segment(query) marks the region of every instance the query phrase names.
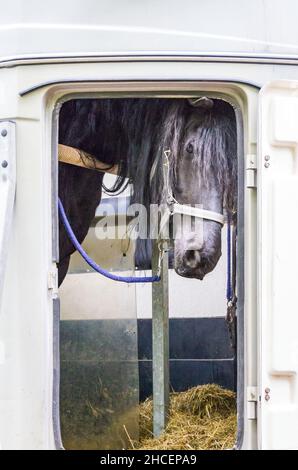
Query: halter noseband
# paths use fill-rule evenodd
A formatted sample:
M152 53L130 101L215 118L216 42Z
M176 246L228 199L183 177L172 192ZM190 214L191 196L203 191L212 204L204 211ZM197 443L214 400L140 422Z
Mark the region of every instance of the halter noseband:
M173 202L171 209L171 215L178 214L186 215L196 217L213 221L217 222L222 225L224 225L225 217L220 213L200 208L198 208L177 203L178 202Z

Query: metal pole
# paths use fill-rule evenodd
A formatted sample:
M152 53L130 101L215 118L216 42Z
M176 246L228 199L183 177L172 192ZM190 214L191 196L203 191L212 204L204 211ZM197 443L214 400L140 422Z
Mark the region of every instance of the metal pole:
M164 252L161 264L161 281L152 284L152 345L153 381L153 433L156 438L164 431L167 423L169 407L169 324L168 301L168 257L167 242L163 241ZM157 273L158 266L159 252L157 241L153 241L152 268L153 274Z

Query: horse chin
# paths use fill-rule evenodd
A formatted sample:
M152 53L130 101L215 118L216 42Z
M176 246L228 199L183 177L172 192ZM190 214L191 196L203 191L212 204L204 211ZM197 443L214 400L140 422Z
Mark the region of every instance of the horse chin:
M181 267L175 267L175 271L179 276L187 278L194 278L199 280L203 280L205 276L206 275L199 272L196 271L198 270L186 270L185 268Z
M175 257L175 271L179 276L187 278L192 278L197 279L202 281L208 273L212 272L215 268L221 256L221 250L219 249L218 251L214 252L212 256L208 260L205 255L205 260L204 265L198 264L195 266L191 267L186 264L183 256L179 256Z

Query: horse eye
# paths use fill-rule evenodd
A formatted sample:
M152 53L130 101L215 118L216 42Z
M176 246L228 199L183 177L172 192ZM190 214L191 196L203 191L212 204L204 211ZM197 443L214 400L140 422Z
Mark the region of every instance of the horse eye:
M188 143L187 147L186 145L186 151L191 154L192 152L193 154L193 145L191 143Z

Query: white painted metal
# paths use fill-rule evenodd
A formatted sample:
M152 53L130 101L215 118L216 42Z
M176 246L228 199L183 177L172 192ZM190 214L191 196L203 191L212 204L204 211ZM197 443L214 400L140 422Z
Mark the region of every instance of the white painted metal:
M0 316L0 447L7 449L55 449L52 420L53 360L52 314L55 289L48 289L49 273L56 272L52 260L52 223L51 196L52 185L51 160L52 114L56 101L70 93L154 93L164 97L179 92L184 96L192 96L198 93L221 93L237 102L243 117L245 155L256 155L257 100L258 90L247 83L263 85L269 81L283 79L298 80L298 66L270 64L286 57L294 64L298 54L296 21L298 5L294 0L283 2L276 0L242 2L230 0L206 2L152 1L147 9L143 3L114 1L76 0L46 2L41 9L38 0L12 0L1 10L0 27L0 55L3 67L7 65L7 60L27 59L28 66L0 68L0 120L16 120L17 132L17 191ZM254 390L257 385L257 363L261 364L260 387L262 403L258 413L260 439L259 447L297 447L295 432L281 434L279 430L297 424L295 398L296 362L288 357L295 342L296 320L295 246L290 234L296 230L296 158L294 150L297 117L295 109L297 90L295 83L292 89L280 86L272 90L283 99L275 103L286 125L269 128L269 120L263 120L261 145L273 156L267 169L259 157L257 173L262 177L255 181L249 168L244 192L245 204L245 280L244 390ZM244 397L243 435L238 445L243 448L257 448L254 403L249 395ZM171 55L183 55L184 51L207 58L215 54L223 62L197 63L182 56L183 65L173 60L146 61L144 56L153 53L162 57L167 52ZM260 256L260 294L261 342L259 361L256 356L257 317L256 276L257 252ZM144 57L138 63L115 57L109 61L88 62L91 56L116 56L118 51L127 56L140 54ZM39 62L39 58L60 57L60 63L33 65ZM256 218L257 184L261 200L262 219ZM267 65L239 62L253 56L260 61L266 56ZM65 57L81 56L81 63L65 63ZM269 96L264 91L262 100L270 119L273 112L266 107ZM258 249L256 243L256 229L262 220ZM263 393L268 384L270 400L265 403ZM271 174L281 179L271 184ZM273 203L280 212L272 213ZM26 89L33 92L19 96ZM296 120L288 121L291 113Z
M191 0L171 0L143 2L125 2L119 0L55 0L44 2L41 9L39 0L11 0L1 9L0 28L0 57L8 59L23 57L69 56L124 53L137 54L166 51L178 54L187 51L191 53L207 53L249 55L255 56L277 54L289 56L298 54L296 31L296 19L298 15L298 3L294 0L252 0L248 1L226 0L216 0L200 2Z
M91 92L97 94L105 92L147 92L164 94L172 87L176 93L192 93L196 90L223 91L244 106L243 96L248 96L256 91L248 87L227 84L179 83L174 84L164 83L123 83L128 71L133 72L132 64L116 65L84 64L85 73L75 65L73 72L88 76L116 76L121 83L83 83L68 85L55 85L42 88L23 97L18 96L17 90L33 83L42 76L52 81L71 73L72 65L66 65L63 71L60 65L43 66L3 69L0 75L0 109L2 118L15 119L17 128L17 195L12 230L13 235L8 251L7 271L0 317L1 364L0 369L0 445L5 449L55 449L53 430L53 300L55 293L53 289L48 290L48 273L53 272L51 235L53 218L51 200L52 167L51 162L52 113L56 102L67 93L78 93ZM150 69L155 76L166 79L170 66L160 63L156 64L150 63ZM145 78L149 70L148 64L141 64L134 73ZM186 79L195 70L187 67L183 74ZM182 76L180 67L172 77ZM201 68L197 63L197 72L192 76L199 76Z
M0 124L0 306L5 273L6 261L7 256L10 231L12 222L13 210L15 195L16 172L15 137L15 124L12 122L1 121Z
M10 237L8 246L4 285L0 313L0 447L4 449L54 449L52 410L53 370L53 291L48 289L48 273L56 268L52 262L51 223L51 115L46 115L42 97L33 96L20 103L16 88L16 84L12 76L1 73L0 80L0 111L2 119L14 120L16 124L16 155L17 159L16 194Z
M258 419L259 449L298 449L298 435L297 431L298 415L298 321L297 309L298 301L298 245L297 241L298 225L298 81L277 81L267 84L262 90L260 96L260 120L258 173L259 203L259 241L258 245L259 255L259 281L258 285L259 299L258 307L259 319L259 414Z

